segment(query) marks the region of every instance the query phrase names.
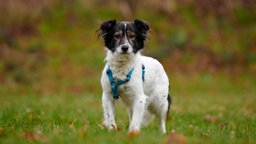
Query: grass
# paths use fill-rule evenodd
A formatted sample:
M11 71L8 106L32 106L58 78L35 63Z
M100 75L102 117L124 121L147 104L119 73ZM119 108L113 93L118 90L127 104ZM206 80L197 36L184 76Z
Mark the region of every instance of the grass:
M184 143L211 143L256 143L256 109L255 105L256 97L256 84L255 75L251 74L238 75L218 74L211 75L207 74L169 74L171 81L171 94L173 98L173 104L170 111L172 119L167 124L168 135L160 135L156 120L147 127L143 128L140 137L133 139L128 138L127 133L128 118L123 106L117 103L116 114L117 123L121 130L117 132L111 132L99 126L102 120L101 93L99 78L103 64L104 54L102 40L98 39L96 31L99 26L99 21L115 18L119 20L124 19L119 10L112 7L112 2L100 7L97 2L89 5L75 1L66 1L52 6L31 22L26 21L28 17L21 15L17 15L17 13L0 23L8 26L3 30L13 29L7 37L0 35L0 44L6 45L7 52L1 55L0 68L0 143L88 143L164 143L167 139L175 144L175 138ZM177 3L177 9L172 12L176 15L165 14L159 7L153 8L141 5L134 13L134 18L140 18L148 21L152 29L150 40L146 45L151 49L145 50L153 56L168 60L163 65L171 67L167 72L175 71L175 67L170 66L168 62L176 58L169 49L180 49L182 58L174 61L177 69L183 63L185 68L193 59L201 57L200 50L190 50L194 53L186 53L186 49L197 48L211 51L208 56L217 58L216 64L224 62L223 66L217 67L218 72L227 66L234 67L228 63L233 63L241 66L241 71L247 71L240 65L244 65L243 61L248 61L248 66L255 70L254 39L256 35L256 29L248 7L237 9L234 16L224 15L214 15L215 11L207 17L198 16L197 11L204 8L200 5L190 8L189 4ZM23 26L28 24L35 31L29 34ZM199 60L198 65L206 64L203 58ZM190 73L196 73L197 65L195 65ZM172 132L180 135L172 138ZM14 22L17 28L13 27Z
M99 126L102 119L102 114L100 90L94 93L88 94L86 92L79 94L68 94L64 93L52 94L39 94L34 92L20 93L2 88L0 90L0 143L82 143L163 143L170 137L170 133L174 132L183 136L187 143L256 143L256 110L254 103L256 100L255 89L256 83L251 76L238 76L234 78L230 76L222 75L217 75L213 76L208 74L187 76L176 74L172 74L172 86L173 104L171 108L171 114L172 120L168 121L167 126L168 135L161 135L158 130L156 120L147 127L143 128L141 135L137 138L132 139L127 136L127 131L128 119L122 104L117 104L116 113L116 117L117 123L121 130L118 132L111 132Z

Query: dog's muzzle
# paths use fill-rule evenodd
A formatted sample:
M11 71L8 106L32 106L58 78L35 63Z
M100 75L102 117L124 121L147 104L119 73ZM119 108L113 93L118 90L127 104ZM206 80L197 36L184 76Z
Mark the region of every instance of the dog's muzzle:
M121 49L123 52L127 52L129 48L127 45L123 45L121 48Z

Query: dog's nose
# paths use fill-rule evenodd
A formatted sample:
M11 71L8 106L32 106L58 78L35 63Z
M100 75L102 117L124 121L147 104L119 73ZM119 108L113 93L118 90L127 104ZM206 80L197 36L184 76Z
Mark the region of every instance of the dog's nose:
M128 50L128 46L124 45L126 46L122 46L121 48L123 52L127 52Z

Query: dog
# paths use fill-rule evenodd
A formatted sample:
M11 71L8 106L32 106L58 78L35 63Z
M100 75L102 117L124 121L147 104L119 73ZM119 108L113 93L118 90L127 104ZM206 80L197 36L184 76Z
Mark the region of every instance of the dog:
M114 115L115 111L114 108L115 102L118 98L123 102L127 110L130 122L129 127L129 135L139 135L141 126L146 125L156 116L159 121L159 126L162 133L166 133L166 121L171 102L171 98L169 95L169 79L162 65L157 60L150 57L142 56L141 52L144 47L144 42L148 37L149 25L143 21L137 19L131 22L123 21L119 22L114 19L103 22L98 30L100 36L104 41L105 48L107 52L105 60L106 64L103 70L101 80L101 85L103 90L102 99L102 104L104 115L103 125L107 127L108 129L113 130L117 129Z

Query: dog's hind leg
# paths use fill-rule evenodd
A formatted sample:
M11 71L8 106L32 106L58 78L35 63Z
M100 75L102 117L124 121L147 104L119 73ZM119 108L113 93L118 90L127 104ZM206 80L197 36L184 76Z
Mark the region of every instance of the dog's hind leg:
M166 116L167 115L163 116L160 118L159 119L159 126L162 133L166 133Z
M166 116L167 111L167 107L165 111L164 109L163 111L157 113L157 115L159 122L159 127L162 133L166 133L166 118L167 114Z
M127 108L126 111L127 109L127 113L129 118L129 122L131 122L132 118L132 112L131 108Z
M154 113L153 115L150 111L146 110L145 110L142 123L143 126L147 126L154 118Z
M167 98L166 100L160 101L159 100L159 104L157 108L156 110L155 108L156 112L156 116L158 117L159 123L159 127L162 133L166 133L166 122L167 116L169 109L169 104L170 106L169 101Z

